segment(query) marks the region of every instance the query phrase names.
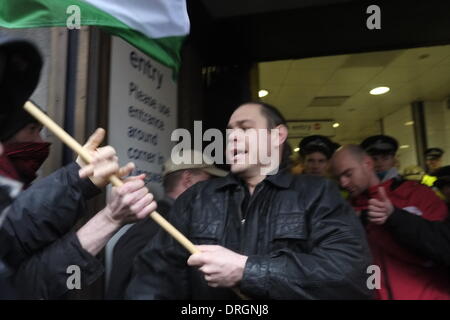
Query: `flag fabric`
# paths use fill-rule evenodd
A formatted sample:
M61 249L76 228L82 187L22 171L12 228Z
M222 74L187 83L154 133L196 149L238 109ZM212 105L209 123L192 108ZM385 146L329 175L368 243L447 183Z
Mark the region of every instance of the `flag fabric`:
M109 32L120 37L161 63L171 68L177 73L180 65L180 51L183 41L189 32L190 25L187 11L186 0L0 0L0 26L7 28L65 27L78 21L81 26L97 26L105 29Z

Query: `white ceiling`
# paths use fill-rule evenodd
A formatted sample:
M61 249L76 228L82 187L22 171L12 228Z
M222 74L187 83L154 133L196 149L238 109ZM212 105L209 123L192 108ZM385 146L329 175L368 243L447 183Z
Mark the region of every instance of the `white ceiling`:
M332 119L340 123L340 127L336 129L336 136L332 139L340 143L358 143L368 136L382 132L380 119L417 100L441 100L450 95L450 45L442 46L335 56L259 63L259 88L269 90L269 95L261 99L279 108L287 120L311 120ZM350 96L342 105L331 107L309 107L313 98L320 96ZM381 85L390 87L391 91L384 95L376 96L368 94L371 89ZM297 146L300 138L289 140L293 146Z

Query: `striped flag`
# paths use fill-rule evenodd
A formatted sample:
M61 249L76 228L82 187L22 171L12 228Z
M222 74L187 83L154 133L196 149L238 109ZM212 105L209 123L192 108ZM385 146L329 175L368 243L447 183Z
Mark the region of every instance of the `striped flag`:
M78 23L82 26L95 26L102 27L111 33L121 37L153 58L177 72L180 64L180 50L184 39L189 31L189 20L186 5L186 0L0 0L0 26L8 28L66 27L74 26Z

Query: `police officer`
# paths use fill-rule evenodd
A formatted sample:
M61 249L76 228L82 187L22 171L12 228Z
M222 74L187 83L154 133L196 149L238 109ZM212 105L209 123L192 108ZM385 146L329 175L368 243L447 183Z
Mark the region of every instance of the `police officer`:
M427 173L431 175L434 175L435 171L441 167L442 165L442 157L444 153L444 151L440 148L427 148L424 154L426 161L427 169Z
M304 168L303 173L308 174L320 176L326 176L328 171L329 161L334 152L339 146L339 144L333 142L327 137L320 135L312 135L304 138L299 144L301 161L302 161Z
M383 182L395 177L398 177L399 175L397 168L395 167L396 163L396 153L398 149L398 143L396 139L390 136L384 135L374 135L376 136L371 136L365 139L360 145L366 152L370 155L374 162L374 168L379 179Z

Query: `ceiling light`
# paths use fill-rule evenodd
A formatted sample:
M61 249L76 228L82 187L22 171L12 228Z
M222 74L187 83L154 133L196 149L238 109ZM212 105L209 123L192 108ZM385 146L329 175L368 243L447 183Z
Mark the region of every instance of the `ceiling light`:
M337 122L333 124L332 127L335 128L339 127L341 125Z
M406 126L410 126L414 124L414 121L408 121L403 124Z
M269 93L268 91L263 89L264 90L259 90L258 95L260 98L267 96Z
M298 147L294 149L294 152L296 152L300 151L300 148Z
M405 149L411 147L408 145L402 145L398 148L403 149Z
M384 94L390 91L390 89L389 87L381 86L382 87L377 87L371 90L370 91L369 93L373 95L379 95Z

